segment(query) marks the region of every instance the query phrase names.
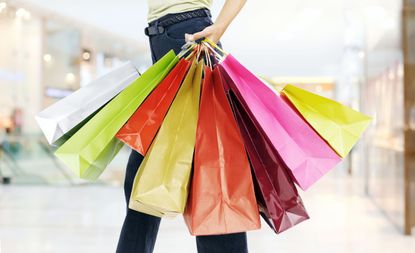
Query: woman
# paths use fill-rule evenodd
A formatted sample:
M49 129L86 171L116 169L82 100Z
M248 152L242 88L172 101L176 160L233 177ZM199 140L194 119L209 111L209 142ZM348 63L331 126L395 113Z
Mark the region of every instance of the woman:
M212 21L209 9L211 4L211 0L148 0L149 10L148 19L149 25L145 30L145 34L149 36L152 59L154 63L158 60L172 48L177 54L186 41L195 41L205 37L217 43L229 25L246 2L246 0L227 0L214 24ZM154 247L160 223L160 218L152 216L132 210L128 209L128 204L135 175L143 158L140 154L133 150L128 161L124 186L125 196L127 204L127 214L125 218L117 248L117 253L149 253L153 252ZM243 253L248 252L247 247L247 241L245 232L235 234L208 236L200 236L196 237L197 247L199 253Z

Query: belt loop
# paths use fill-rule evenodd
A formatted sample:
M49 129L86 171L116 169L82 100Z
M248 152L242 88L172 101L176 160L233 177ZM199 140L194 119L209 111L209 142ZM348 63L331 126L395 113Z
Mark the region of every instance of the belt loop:
M157 35L163 34L164 32L164 28L161 24L160 26L160 20L156 20L155 24L156 32L157 30Z

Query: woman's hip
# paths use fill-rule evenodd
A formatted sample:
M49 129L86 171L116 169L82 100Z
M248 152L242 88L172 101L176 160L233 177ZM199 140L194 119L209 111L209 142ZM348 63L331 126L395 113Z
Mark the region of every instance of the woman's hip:
M180 52L182 45L185 44L185 34L192 34L200 31L213 24L210 13L206 8L182 13L173 14L169 14L157 20L150 23L145 32L149 37L150 45L153 61L154 62L161 58L165 54L172 49L177 53Z

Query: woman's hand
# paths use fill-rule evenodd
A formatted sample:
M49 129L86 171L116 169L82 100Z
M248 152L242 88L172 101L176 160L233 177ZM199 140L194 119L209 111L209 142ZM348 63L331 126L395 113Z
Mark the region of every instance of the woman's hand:
M203 30L194 34L185 34L185 38L186 42L193 41L203 38L207 38L215 43L219 42L220 39L232 21L236 16L244 5L247 0L226 0L226 1L214 24L207 27Z
M207 27L203 30L199 32L192 34L185 34L185 38L186 42L192 41L196 41L203 38L207 38L215 43L218 43L219 41L226 29L217 24L213 24L213 25Z

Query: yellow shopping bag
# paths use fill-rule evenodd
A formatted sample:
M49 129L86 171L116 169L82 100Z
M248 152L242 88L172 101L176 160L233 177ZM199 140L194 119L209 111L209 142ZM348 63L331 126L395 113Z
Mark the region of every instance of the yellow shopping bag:
M188 73L171 106L159 130L136 175L130 200L129 208L152 215L160 217L167 216L175 216L184 212L187 199L196 135L196 130L199 106L200 90L203 66L203 62L196 63L194 60Z
M312 93L291 85L288 85L280 92L289 100L305 119L319 134L341 157L345 157L350 151L370 123L371 119L370 117L332 100Z

